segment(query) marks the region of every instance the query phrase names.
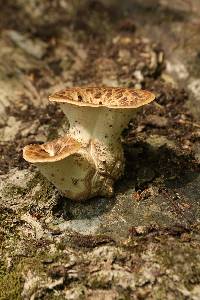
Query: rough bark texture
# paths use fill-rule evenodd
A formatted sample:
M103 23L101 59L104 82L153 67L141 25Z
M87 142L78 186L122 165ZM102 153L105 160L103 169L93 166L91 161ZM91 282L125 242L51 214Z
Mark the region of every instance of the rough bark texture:
M0 5L0 151L1 155L0 184L0 299L148 299L200 299L200 223L200 177L199 173L200 153L200 34L200 0L96 1L30 0L1 1ZM34 167L25 162L22 157L22 146L32 142L44 142L60 135L67 129L68 124L58 106L48 103L48 94L65 87L87 85L122 86L148 89L156 93L157 101L145 107L123 135L123 142L126 155L126 169L124 178L117 183L113 199L97 198L85 203L74 203L60 196L56 189L43 178Z

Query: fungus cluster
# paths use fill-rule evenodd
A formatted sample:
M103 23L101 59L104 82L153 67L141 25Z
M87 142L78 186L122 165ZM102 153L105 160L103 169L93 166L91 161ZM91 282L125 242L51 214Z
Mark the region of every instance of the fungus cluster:
M124 169L124 155L120 137L123 130L128 124L140 107L153 101L155 97L153 93L143 90L128 89L128 88L91 87L87 88L78 87L76 88L68 88L48 97L50 101L59 102L63 111L69 120L70 126L69 130L65 136L41 145L29 145L23 148L23 155L24 159L37 165L43 175L47 177L57 188L64 196L74 200L85 200L97 196L111 196L113 193L113 186L115 181L122 176Z

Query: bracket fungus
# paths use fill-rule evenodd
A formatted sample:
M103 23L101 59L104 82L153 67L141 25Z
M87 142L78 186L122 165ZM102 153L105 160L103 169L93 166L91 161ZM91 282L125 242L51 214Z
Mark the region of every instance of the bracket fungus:
M114 182L122 176L124 169L124 155L120 137L121 134L140 107L153 101L155 98L154 94L148 91L124 88L94 87L84 88L68 88L50 96L48 100L60 103L61 107L68 119L70 124L69 130L65 136L53 141L40 145L28 145L23 150L24 159L37 165L41 171L57 188L64 196L74 200L85 200L97 196L111 196L113 193L113 188Z

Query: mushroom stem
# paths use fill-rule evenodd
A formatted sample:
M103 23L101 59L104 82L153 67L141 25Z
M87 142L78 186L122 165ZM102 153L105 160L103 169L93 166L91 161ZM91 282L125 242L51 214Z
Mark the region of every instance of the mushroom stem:
M120 137L123 130L134 116L137 110L138 109L112 109L105 107L94 108L82 106L83 107L78 107L72 104L66 103L61 103L61 107L68 119L70 124L69 132L68 134L82 144L90 154L96 166L96 174L93 181L93 190L97 190L97 182L101 182L101 186L99 187L102 191L98 191L99 194L105 194L105 186L106 188L106 194L108 197L108 189L110 194L112 194L112 187L114 183L124 172L124 155Z
M77 107L74 105L67 103L60 103L61 107L63 111L67 117L70 123L69 134L77 140L86 146L90 144L92 141L97 140L99 141L108 147L110 146L113 147L113 144L119 143L120 136L123 130L128 124L135 114L137 109L110 109L106 107L97 108L85 107Z

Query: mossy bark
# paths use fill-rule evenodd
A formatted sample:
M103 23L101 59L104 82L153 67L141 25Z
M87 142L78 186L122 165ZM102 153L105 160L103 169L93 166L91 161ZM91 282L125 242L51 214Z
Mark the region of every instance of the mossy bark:
M0 27L1 31L0 48L0 152L1 158L0 181L0 300L15 299L189 299L200 299L200 261L199 252L200 242L199 227L200 211L199 207L200 191L199 160L199 111L198 106L200 81L197 62L199 55L199 1L192 0L190 6L184 1L136 1L125 1L121 4L111 1L83 1L79 4L69 1L33 1L17 0L0 3ZM84 203L74 203L65 198L31 166L22 159L22 149L26 144L38 142L42 143L54 137L62 135L67 129L67 121L58 107L48 103L48 95L66 86L103 85L134 87L149 89L156 93L157 102L144 109L122 137L126 161L125 176L115 185L115 196L109 199L96 198Z

